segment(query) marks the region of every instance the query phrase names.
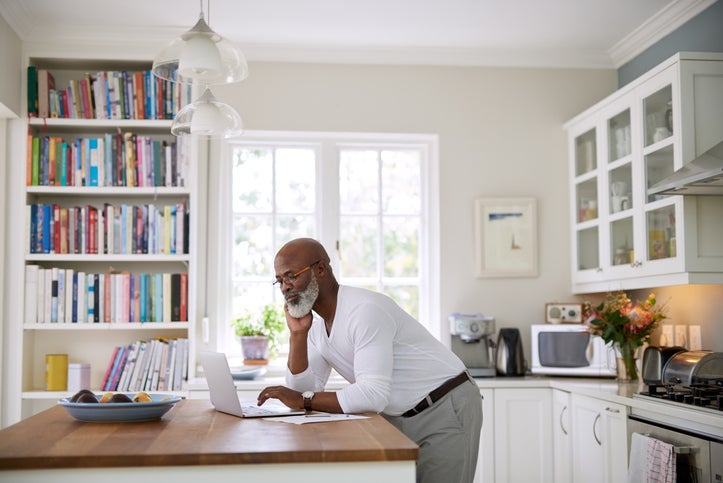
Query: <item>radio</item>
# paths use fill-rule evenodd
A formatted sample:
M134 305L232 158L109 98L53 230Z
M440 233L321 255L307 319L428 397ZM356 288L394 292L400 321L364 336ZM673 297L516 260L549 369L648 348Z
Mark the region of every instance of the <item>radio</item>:
M566 323L582 323L582 303L549 303L545 305L545 322L553 324Z

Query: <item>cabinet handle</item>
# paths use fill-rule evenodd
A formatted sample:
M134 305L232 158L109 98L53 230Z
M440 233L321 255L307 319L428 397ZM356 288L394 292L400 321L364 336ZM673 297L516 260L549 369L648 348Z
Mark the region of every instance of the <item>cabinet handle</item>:
M564 427L563 422L563 416L566 411L567 411L568 407L566 406L564 406L561 411L560 413L559 424L562 431L565 436L566 434L567 436L568 432Z
M619 409L609 408L611 407L606 407L605 410L611 413L618 414L620 413L620 411Z
M594 438L599 446L602 446L601 440L598 438L596 430L597 423L598 421L601 417L602 416L598 413L593 423L593 428L592 426L593 434Z

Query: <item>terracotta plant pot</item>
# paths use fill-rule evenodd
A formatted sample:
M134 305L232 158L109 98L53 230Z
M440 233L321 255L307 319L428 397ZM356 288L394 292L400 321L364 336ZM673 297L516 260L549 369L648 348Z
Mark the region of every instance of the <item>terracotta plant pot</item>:
M244 364L258 364L260 363L264 364L268 363L269 341L268 337L264 336L241 336L242 351L244 358Z

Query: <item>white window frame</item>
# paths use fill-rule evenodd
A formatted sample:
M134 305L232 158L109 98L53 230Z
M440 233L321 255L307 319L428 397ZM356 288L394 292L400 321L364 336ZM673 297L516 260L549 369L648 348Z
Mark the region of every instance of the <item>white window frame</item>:
M239 139L224 143L217 158L221 160L217 167L210 167L209 171L220 183L219 189L215 191L218 199L214 199L214 193L208 193L209 218L216 218L218 229L210 234L209 250L215 245L216 251L213 257L213 267L209 266L208 281L215 279L213 286L217 287L217 296L210 303L214 308L218 326L214 330L216 340L210 341L216 350L227 351L225 336L231 315L231 290L228 269L231 265L231 207L228 198L231 188L230 183L232 165L230 161L234 145L265 144L313 147L317 153L317 206L334 206L335 210L327 213L337 221L323 220L324 212L317 208L317 238L328 250L334 270L339 274L339 262L336 244L338 237L339 204L338 183L329 180L338 180L338 161L340 149L366 147L375 149L411 147L422 150L422 211L420 233L420 300L419 315L420 322L436 337L442 341L443 334L440 312L440 276L439 171L438 136L427 134L393 134L276 131L246 131Z

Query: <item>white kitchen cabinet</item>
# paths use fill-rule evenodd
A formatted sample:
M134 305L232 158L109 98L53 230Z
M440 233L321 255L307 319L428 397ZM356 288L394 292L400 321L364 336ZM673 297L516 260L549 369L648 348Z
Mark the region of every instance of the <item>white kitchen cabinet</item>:
M557 483L567 483L572 482L572 467L571 460L572 456L571 403L571 396L569 392L556 389L552 389L552 424L553 456L553 469L554 481Z
M572 481L583 481L587 483L614 483L625 481L627 473L627 410L625 406L577 394L571 394L572 408Z
M494 481L498 483L530 481L541 482L553 482L553 475L552 424L550 416L552 412L552 399L550 389L529 388L510 389L506 388L496 389L494 391L494 466L495 476Z
M474 483L493 483L495 475L494 468L495 444L494 403L494 389L480 389L482 399L483 417L483 423L480 438L481 438L478 456L477 468L475 474Z
M723 54L681 54L670 58L652 70L568 122L571 191L572 263L573 292L582 293L693 283L723 283L723 246L719 242L721 234L718 218L723 209L723 197L647 195L647 189L723 139Z

